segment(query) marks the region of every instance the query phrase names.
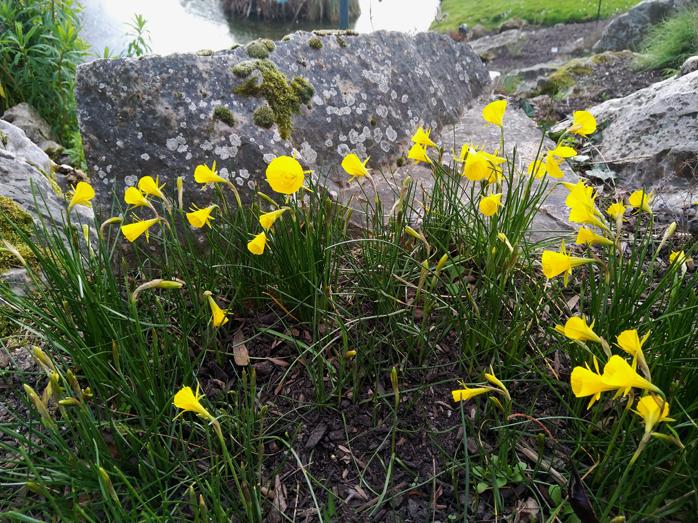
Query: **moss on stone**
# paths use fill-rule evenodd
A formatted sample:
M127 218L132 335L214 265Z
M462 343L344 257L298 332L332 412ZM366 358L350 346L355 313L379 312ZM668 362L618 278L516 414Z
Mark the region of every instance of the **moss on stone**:
M252 58L260 59L264 59L268 57L270 53L274 51L276 46L272 40L268 39L257 39L247 44L246 48L248 56Z
M308 41L308 45L312 48L318 50L323 48L323 44L320 38L316 36L312 36Z
M30 247L24 241L23 236L31 236L33 229L33 221L32 217L10 198L4 196L0 196L0 239L5 240L14 246L27 263L31 263L36 259ZM0 250L0 273L3 273L10 269L23 266L18 259L12 254L4 250Z
M237 76L241 78L245 78L249 76L256 67L256 62L253 60L245 60L234 65L231 69L233 73Z
M569 89L575 85L577 77L585 75L591 74L592 69L588 62L575 59L562 66L556 71L548 76L541 89L542 94L555 95Z
M268 104L265 104L260 106L254 111L253 116L253 120L256 125L263 128L270 128L274 125L275 121L275 115L272 109Z
M337 34L335 37L338 44L341 48L345 48L347 45L346 41L341 35Z
M299 76L295 76L291 82L291 86L297 95L299 99L302 104L307 104L310 102L315 91L312 85L306 78Z
M216 106L213 112L213 119L220 121L226 124L231 127L234 127L235 123L235 119L233 114L227 107L223 106Z
M253 75L250 71L250 76L234 89L234 93L245 96L251 96L265 99L273 114L273 121L278 127L280 135L285 139L290 137L292 129L292 115L299 112L301 105L309 102L314 92L312 85L305 78L295 77L290 83L284 74L270 60L255 60L254 65L254 70L258 71L260 75Z
M396 161L396 165L399 167L401 167L405 164L405 160L404 157L398 157Z
M0 130L0 142L4 148L5 146L6 148L8 141L8 137L6 133L4 131Z
M372 127L376 127L377 125L377 120L374 115L371 115L369 119L369 123L371 126Z

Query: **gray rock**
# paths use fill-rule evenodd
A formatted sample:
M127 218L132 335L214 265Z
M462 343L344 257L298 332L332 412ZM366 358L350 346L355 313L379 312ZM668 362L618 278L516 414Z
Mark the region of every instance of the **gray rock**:
M420 123L435 129L458 120L464 104L482 92L489 82L486 68L468 45L459 43L444 35L425 33L412 36L393 32L378 32L362 35L322 35L322 48L311 48L308 41L317 36L299 31L279 42L268 58L289 81L297 75L306 78L315 90L309 104L292 116L292 131L288 139L282 137L277 125L269 130L255 125L253 115L256 109L267 102L262 98L233 94L245 80L231 72L232 67L249 60L244 47L203 56L188 54L120 60L100 60L79 66L77 94L79 120L89 168L97 193L97 202L105 214L111 206L113 190L120 201L123 190L144 175L159 176L172 194L176 177L184 176L187 195L200 198L200 189L194 187L192 172L197 164L217 162L221 174L237 184L244 199L258 187L267 190L264 174L267 162L276 155L291 153L293 147L300 152L303 162L322 178L329 174L330 181L344 178L344 173L337 173L342 157L351 150L363 157L371 155L373 165L386 164L403 154L412 132ZM229 109L234 125L213 118L216 106ZM245 64L235 69L244 75Z
M682 9L692 5L698 5L698 1L694 0L644 0L635 7L613 19L606 27L600 39L593 47L593 52L600 52L612 50L638 50L644 38L653 26Z
M0 195L10 198L35 219L40 218L48 224L64 225L65 200L55 190L50 181L52 164L50 159L38 146L28 139L24 131L4 120L0 120ZM75 206L71 215L76 223L92 223L92 210L85 207Z
M2 116L2 119L23 130L29 139L41 148L40 149L53 158L57 158L63 152L63 147L56 142L56 138L52 131L50 126L34 107L27 103L23 102L12 107L6 110Z
M693 72L698 71L698 56L692 56L685 60L680 69L677 76L683 76L689 74Z
M698 218L694 204L698 195L698 83L698 71L681 77L667 79L625 97L607 101L590 109L597 119L599 126L598 160L605 161L617 175L617 185L623 189L632 190L641 187L654 191L657 196L654 208L657 215L668 221L677 221L685 229L694 233L698 232ZM566 127L570 122L563 122L554 131Z
M463 144L476 144L490 151L498 150L500 142L500 132L498 127L486 124L482 118L482 109L491 99L478 99L467 109L458 122L443 129L440 134L442 143L446 150L459 152ZM516 146L515 164L520 172L526 172L528 166L536 157L543 137L537 125L521 110L509 104L505 117L505 155L511 159ZM557 183L533 222L529 236L536 241L569 233L572 229L567 219L568 211L564 203L568 191ZM374 172L374 178L384 209L390 210L396 199L404 179L409 176L418 187L417 194L429 194L433 187L433 174L427 166L411 164L378 175ZM361 189L356 182L344 185L339 197L343 201L352 201L359 209L368 201L372 201L374 192L370 184L365 183ZM565 175L564 181L577 182L577 177L567 165L562 164ZM552 149L556 145L546 137L543 141L543 150ZM451 153L446 151L443 161L447 164L451 161ZM420 217L413 217L413 221L418 222ZM471 183L464 179L464 184Z
M500 33L481 37L471 41L470 44L475 52L485 61L491 61L504 56L516 56L522 48L526 45L531 33L517 29L510 29Z

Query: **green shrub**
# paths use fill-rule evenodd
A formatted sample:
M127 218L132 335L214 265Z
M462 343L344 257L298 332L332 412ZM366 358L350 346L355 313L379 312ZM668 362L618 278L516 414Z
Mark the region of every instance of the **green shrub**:
M51 125L61 141L68 144L77 126L74 94L76 66L85 58L88 46L79 36L80 22L78 15L80 7L72 0L53 1L41 0L0 0L0 106L4 110L20 102L27 102L34 106Z
M681 12L660 24L648 35L643 44L644 54L639 60L640 65L648 69L664 69L672 72L680 67L687 58L698 53L698 8Z

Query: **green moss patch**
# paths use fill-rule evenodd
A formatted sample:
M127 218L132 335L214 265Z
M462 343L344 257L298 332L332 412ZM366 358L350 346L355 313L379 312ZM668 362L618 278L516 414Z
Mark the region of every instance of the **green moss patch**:
M213 118L226 124L232 128L235 124L235 119L233 113L227 108L223 106L217 106L213 112Z
M289 82L288 78L269 60L256 60L248 73L246 79L234 89L234 93L239 95L256 97L265 99L268 107L273 115L273 122L277 125L280 135L285 139L290 137L292 130L292 115L299 112L301 105L309 103L314 93L314 88L307 79L299 76L295 77ZM255 123L266 128L268 111L258 118L256 114L263 106L257 110L253 116ZM254 70L259 71L260 75L251 75ZM261 125L258 120L266 125Z
M232 67L232 73L241 78L247 78L252 72L256 67L256 62L253 60L247 60L240 62Z
M275 49L275 44L272 40L268 39L259 39L251 42L246 46L247 53L251 58L260 59L264 59L268 57Z
M0 240L6 240L15 247L25 260L29 263L35 260L34 254L29 246L23 240L22 235L30 236L33 231L33 218L11 199L4 196L0 196ZM4 272L12 268L16 268L22 266L18 259L10 253L4 250L0 250L0 273Z
M275 116L273 111L268 104L264 104L256 109L253 114L253 120L256 125L263 128L270 128L274 125L275 121Z
M547 94L553 96L566 91L575 85L577 78L584 75L588 75L592 73L592 68L587 60L574 59L561 67L547 78L544 83L541 90L542 94Z
M323 45L323 44L320 38L316 36L312 36L308 41L308 45L312 48L317 50L322 49Z

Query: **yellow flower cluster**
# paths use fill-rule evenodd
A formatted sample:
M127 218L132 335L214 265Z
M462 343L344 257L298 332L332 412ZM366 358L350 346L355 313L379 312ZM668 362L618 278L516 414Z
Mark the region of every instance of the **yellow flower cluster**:
M593 331L594 322L590 326L582 317L570 317L564 326L558 325L554 328L568 338L580 342L593 342L601 344L609 357L601 373L597 358L593 356L593 370L587 362L584 366L577 366L571 371L570 382L573 394L578 398L591 397L586 409L592 408L593 404L601 399L602 393L616 391L615 398L629 395L633 389L639 389L645 393L637 402L635 412L643 419L645 426L645 435L632 461L634 461L645 446L655 427L661 422L675 421L669 417L669 404L661 390L652 383L650 371L644 355L643 348L651 333L647 332L641 337L636 329L628 329L621 332L616 338L617 347L632 357L631 364L619 355L611 355L607 342ZM637 372L639 366L641 373Z
M453 401L458 403L459 402L467 401L477 396L489 393L498 393L503 395L509 403L512 400L509 392L504 384L494 373L494 372L490 366L490 372L485 372L484 374L485 380L494 386L484 386L472 388L466 386L464 382L460 382L461 389L456 389L451 391Z

